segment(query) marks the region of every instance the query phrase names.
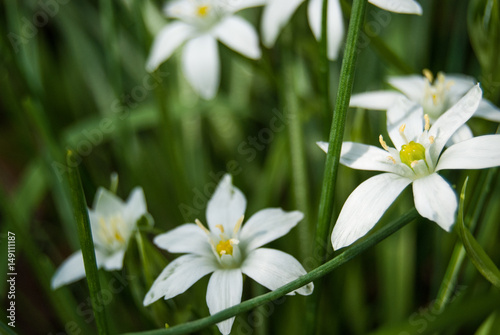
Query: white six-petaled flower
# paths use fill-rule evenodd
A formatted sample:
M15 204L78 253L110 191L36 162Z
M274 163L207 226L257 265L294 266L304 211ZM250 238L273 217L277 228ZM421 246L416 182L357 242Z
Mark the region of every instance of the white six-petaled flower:
M216 95L220 79L220 64L217 40L219 40L230 48L252 59L259 59L261 55L258 36L253 26L244 19L233 14L238 11L245 8L262 5L265 0L240 0L236 1L200 0L176 0L168 3L164 9L166 16L175 20L167 25L156 35L146 66L147 71L153 71L163 62L169 58L177 48L184 44L182 56L182 64L184 75L195 91L202 97L206 99L211 99Z
M280 32L290 19L293 14L296 10L305 0L268 0L263 15L261 23L262 36L264 45L269 48L274 45ZM342 12L339 0L328 0L327 9L327 53L328 59L333 60L337 59L338 55L345 32ZM410 14L421 14L422 10L419 4L413 0L369 0L369 2L381 8L392 12ZM323 0L310 0L308 4L308 19L310 27L317 40L320 40L321 34L321 23Z
M415 207L423 217L435 222L445 230L450 231L455 221L455 215L457 208L457 201L455 193L449 184L437 172L447 169L481 169L500 165L500 135L488 135L477 137L454 144L441 153L449 138L473 115L481 100L482 93L479 86L474 86L469 92L430 126L429 116L420 117L421 113L415 111L397 130L389 129L388 131L395 148L389 147L380 135L379 139L383 149L373 146L349 142L343 142L340 163L355 169L387 172L368 179L356 188L347 199L336 222L331 238L334 250L350 245L370 231L387 209L407 186L412 182ZM399 101L391 108L400 108L408 105L403 101ZM328 143L318 143L325 152L328 148ZM413 106L413 110L422 108Z
M109 271L122 269L123 265L123 260L128 244L129 239L137 226L137 222L142 216L147 214L147 209L144 194L142 188L136 187L131 193L126 203L114 194L103 188L99 188L94 199L93 209L88 210L95 250L96 259L98 268L103 268ZM66 259L56 271L52 279L51 284L53 289L76 281L85 277L85 270L81 249Z
M422 110L421 118L426 113L429 117L431 125L446 111L456 103L475 85L475 80L470 77L462 75L449 75L439 72L435 78L429 70L425 69L423 72L424 76L415 75L390 77L388 80L389 84L400 91L378 91L356 94L351 97L349 106L375 110L389 110L394 103L402 97L405 97L414 102L422 106ZM500 110L486 99L483 98L473 116L492 121L500 122ZM397 110L392 110L392 114L387 116L388 126L395 126L409 116L404 112L411 113L412 109L401 109ZM449 144L457 143L473 137L472 133L469 127L464 124L453 135L450 140Z
M187 253L173 261L167 266L155 281L144 299L144 305L148 305L161 298L170 299L184 292L205 275L212 273L208 284L206 298L211 315L241 302L243 283L242 275L245 274L269 289L273 290L307 273L300 263L290 255L278 250L260 247L286 234L304 217L299 211L286 212L278 208L265 209L255 213L243 226L243 218L246 207L246 200L241 191L233 186L230 175L225 175L208 203L206 213L208 229L198 220L192 223L182 225L169 232L157 236L153 241L157 246L172 253ZM217 324L222 334L229 334L235 317ZM311 283L295 291L303 295L312 294L313 284Z

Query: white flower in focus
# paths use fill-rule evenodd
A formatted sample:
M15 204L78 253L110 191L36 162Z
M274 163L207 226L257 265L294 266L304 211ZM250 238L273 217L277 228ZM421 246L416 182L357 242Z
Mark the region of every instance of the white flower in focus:
M95 250L96 259L98 268L103 268L109 271L122 269L123 265L123 260L127 247L129 239L137 226L137 222L143 215L147 214L146 202L142 188L136 187L131 193L126 203L109 191L103 188L99 188L95 196L93 208L88 210ZM85 270L81 249L66 259L56 271L51 282L52 289L56 289L61 286L74 282L85 277Z
M205 275L212 273L207 289L206 301L211 315L241 302L243 283L242 275L245 274L270 290L276 289L307 273L301 264L291 255L278 250L260 247L286 234L304 217L299 211L286 212L278 208L265 209L256 213L242 226L246 203L246 199L239 189L232 186L231 175L225 175L208 203L206 214L208 229L198 220L193 224L184 224L166 233L157 236L153 241L157 246L172 253L186 253L170 263L157 278L144 298L144 305L148 305L161 298L170 299L184 292ZM222 334L229 334L235 317L216 324ZM313 290L313 283L309 284L295 291L300 294L309 295Z
M218 89L220 78L220 64L217 41L219 40L230 48L252 59L259 59L261 55L258 36L253 26L240 17L233 15L236 11L249 7L262 5L265 0L239 0L234 2L230 1L204 0L176 0L168 3L164 9L167 16L176 20L167 24L156 36L147 62L146 69L151 72L172 55L175 50L185 43L182 54L182 61L183 71L188 81L196 92L205 99L210 99L214 97Z
M423 107L421 118L425 113L429 116L431 125L446 111L455 104L476 84L473 78L461 75L449 75L439 72L435 78L429 70L425 69L423 72L424 76L413 75L390 77L388 83L402 93L394 91L377 91L358 94L352 96L350 102L350 107L356 107L375 110L389 110L396 100L401 97L405 97L418 104ZM500 110L486 99L482 99L473 117L478 117L492 121L500 122ZM473 137L472 133L469 127L463 124L451 138L449 144L457 143ZM387 120L388 126L393 126L399 124L408 116L404 110L397 110L391 114L387 113Z
M296 10L305 0L268 0L267 4L264 10L261 25L263 44L270 49L275 43L280 32L290 19L293 14ZM342 12L339 0L328 0L327 17L327 55L329 60L333 60L337 59L338 55L345 32ZM383 9L397 13L416 14L420 15L422 10L419 4L413 0L370 0L371 3ZM308 19L310 27L316 39L319 41L321 37L321 23L323 0L310 0L308 4Z
M340 163L355 169L387 172L368 179L357 187L345 202L332 233L332 242L334 250L350 245L371 230L387 209L408 185L412 183L415 206L420 215L436 223L446 231L450 231L455 221L455 215L457 208L457 201L455 193L449 184L437 172L447 169L481 169L500 165L500 135L489 135L477 137L452 145L441 154L446 143L456 130L470 118L480 103L482 94L480 87L475 85L468 93L430 126L429 118L426 114L422 119L419 112L412 113L405 124L400 125L399 129L389 129L388 131L395 148L389 147L383 139L381 134L379 139L383 149L374 146L348 142L343 142ZM391 108L408 108L408 100L400 100ZM325 152L328 148L328 143L317 143ZM413 109L422 109L414 104Z

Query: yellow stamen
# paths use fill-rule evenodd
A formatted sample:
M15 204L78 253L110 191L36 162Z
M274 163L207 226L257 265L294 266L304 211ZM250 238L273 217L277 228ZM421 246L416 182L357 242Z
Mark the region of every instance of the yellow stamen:
M434 143L435 139L432 135L431 137L430 135L429 140L431 144Z
M195 219L195 221L196 225L202 229L206 234L210 235L210 231L203 225L199 219Z
M224 227L220 224L214 226L219 229L221 232L222 233L224 233Z
M404 132L406 125L407 124L402 124L400 128L399 127L399 132L401 136L405 142L409 142L408 141L404 133Z
M242 215L238 220L233 230L233 234L237 234L239 230L241 227L242 223L244 219L244 215Z
M379 135L379 141L384 150L389 151L389 148L386 143L383 139L383 136L381 135Z
M425 124L424 130L425 129L427 132L430 128L430 120L428 114L424 114Z
M204 17L208 14L209 10L209 6L207 5L202 5L197 8L197 15L200 17Z
M424 76L428 79L429 83L432 83L434 79L432 72L428 69L425 69L422 71Z
M397 163L395 159L391 156L388 156L387 159L392 161L393 164L396 164Z

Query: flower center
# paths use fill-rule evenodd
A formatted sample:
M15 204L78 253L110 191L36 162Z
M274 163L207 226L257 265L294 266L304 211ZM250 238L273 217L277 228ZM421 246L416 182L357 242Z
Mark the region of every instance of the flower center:
M403 144L400 152L400 156L401 162L407 165L412 168L413 165L420 160L425 160L425 150L424 146L420 144L413 141L411 141L407 144Z
M232 247L233 242L231 238L230 240L222 240L217 244L216 249L217 253L219 256L226 255L232 255L233 253L233 245Z
M446 81L445 75L441 72L438 73L436 79L430 70L424 68L423 74L427 80L425 84L423 102L422 100L422 105L424 108L426 113L430 115L433 120L437 119L442 112L447 109L448 99L448 92L450 88L454 83L451 81Z
M106 218L102 217L99 218L99 228L97 233L99 238L110 250L114 250L124 245L128 239L126 225L121 215L117 214Z
M197 16L202 17L203 17L207 16L210 9L211 8L207 5L201 5L197 7L197 11L196 12Z

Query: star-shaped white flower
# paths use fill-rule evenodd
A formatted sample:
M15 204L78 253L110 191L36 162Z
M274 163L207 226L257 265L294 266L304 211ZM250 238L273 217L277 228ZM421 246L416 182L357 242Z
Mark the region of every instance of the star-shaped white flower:
M462 75L449 75L439 72L435 78L429 70L425 69L423 72L424 76L415 75L390 77L388 81L390 85L400 91L377 91L358 94L352 96L350 102L350 107L356 107L375 110L389 110L396 100L405 97L418 104L423 107L421 117L424 113L428 115L432 124L446 111L463 97L475 84L475 80L470 77ZM473 117L478 117L492 121L500 122L500 110L486 99L482 99ZM457 143L473 137L472 133L469 127L463 124L451 138L449 144ZM395 110L391 115L387 114L387 121L389 126L394 125L399 123L408 116L402 112L411 110Z
M261 25L263 44L270 49L275 43L280 32L290 19L293 14L296 10L305 0L268 0L267 4L264 10ZM338 55L345 32L342 12L339 0L328 0L327 17L327 53L328 59L333 60L337 59ZM397 13L416 14L420 15L422 10L419 4L413 0L369 0L369 2L383 9ZM308 19L310 27L317 40L320 40L321 34L321 21L323 0L310 0L308 4Z
M206 300L211 315L241 302L243 282L241 274L245 274L270 290L274 290L305 274L305 270L295 258L288 254L278 250L260 247L286 234L304 217L299 211L286 212L278 208L265 209L256 213L242 226L247 201L241 191L233 186L230 175L225 175L207 205L206 217L209 230L198 219L195 224L191 223L182 225L169 232L157 236L153 241L157 246L172 253L188 253L173 261L167 266L155 281L144 299L144 305L148 305L161 298L170 299L184 292L205 275L212 273L208 284ZM217 324L222 334L229 334L235 317ZM313 284L311 283L295 291L301 295L310 295L313 290Z
M445 230L450 231L455 221L455 215L457 208L457 201L455 193L449 184L437 173L441 170L450 169L481 169L500 165L500 135L489 135L477 137L454 144L441 153L446 143L456 130L470 118L480 103L482 94L480 87L475 85L468 93L430 126L429 117L425 114L425 126L418 110L422 108L414 105L415 112L399 128L387 129L395 148L388 147L381 135L379 139L383 149L373 146L349 142L343 142L340 163L355 169L387 172L371 178L360 184L351 194L345 202L332 233L333 248L337 249L350 245L370 231L387 209L404 189L411 183L413 187L414 200L417 211L424 217L435 222ZM401 100L391 108L408 108L407 101ZM327 152L328 143L319 143L320 147Z
M235 2L211 0L176 0L168 3L164 9L166 16L175 20L167 25L156 35L145 69L152 71L171 56L175 50L185 43L183 48L182 59L183 72L188 81L196 92L205 99L211 99L216 95L220 79L220 64L217 40L219 40L230 48L252 59L259 59L261 55L257 33L252 25L240 17L233 15L236 11L249 7L262 5L265 0L239 0Z
M126 203L114 194L103 188L99 188L94 199L93 209L88 210L95 250L96 259L98 268L103 268L109 271L122 269L124 255L127 249L129 239L137 226L137 222L142 216L147 214L146 202L142 188L136 187L131 193ZM66 259L56 271L52 279L51 284L53 289L76 281L85 277L85 270L81 249Z

